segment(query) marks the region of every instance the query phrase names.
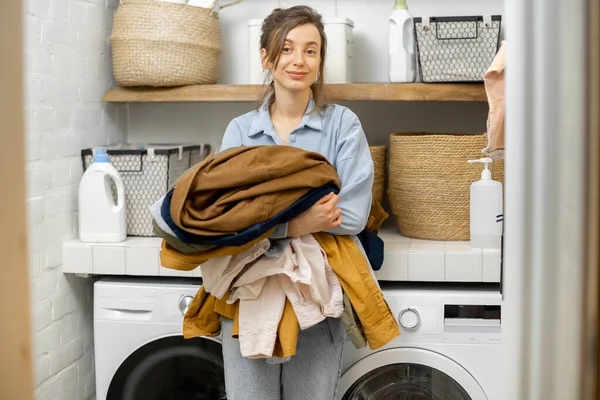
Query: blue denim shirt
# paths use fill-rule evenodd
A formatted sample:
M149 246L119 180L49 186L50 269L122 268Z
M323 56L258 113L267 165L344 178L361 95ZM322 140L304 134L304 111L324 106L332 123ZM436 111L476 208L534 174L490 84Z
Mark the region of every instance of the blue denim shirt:
M371 206L372 186L374 178L373 163L368 143L358 117L347 107L333 104L318 112L313 112L315 104L311 96L306 112L299 125L290 133L288 145L319 153L326 157L337 171L341 184L338 206L342 211L342 225L326 231L333 234L357 235L365 228ZM236 118L230 122L225 132L220 151L239 146L270 145L285 145L273 127L266 101L261 107ZM287 232L287 224L282 224L272 237L285 237Z

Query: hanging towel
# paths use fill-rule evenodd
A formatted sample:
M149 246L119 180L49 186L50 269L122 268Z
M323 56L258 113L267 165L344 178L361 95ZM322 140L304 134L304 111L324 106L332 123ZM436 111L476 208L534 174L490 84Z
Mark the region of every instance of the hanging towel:
M505 69L506 47L506 41L503 41L500 48L484 76L484 84L489 106L489 112L487 122L487 137L488 141L487 146L482 152L494 159L503 159L505 127Z

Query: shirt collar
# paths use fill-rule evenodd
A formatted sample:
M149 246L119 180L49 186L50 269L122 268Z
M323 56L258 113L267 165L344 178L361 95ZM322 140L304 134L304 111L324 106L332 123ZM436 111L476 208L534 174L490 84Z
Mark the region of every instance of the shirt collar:
M268 105L269 98L267 98L258 110L258 114L254 118L251 124L248 134L250 136L254 136L260 133L269 133L274 130L271 120ZM299 128L306 126L314 130L322 131L323 127L321 111L312 112L315 108L315 103L312 94L311 94L306 112L301 121Z

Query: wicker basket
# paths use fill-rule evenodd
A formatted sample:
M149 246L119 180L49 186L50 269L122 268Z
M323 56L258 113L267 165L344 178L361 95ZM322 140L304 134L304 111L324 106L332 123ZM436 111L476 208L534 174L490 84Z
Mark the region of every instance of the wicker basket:
M113 25L110 41L112 48L113 70L117 83L121 86L145 86L164 87L197 84L212 84L217 83L221 51L219 14L211 9L153 0L122 0L114 16Z
M386 168L387 146L370 146L370 150L374 165L374 181L372 191L373 198L380 204L382 204L384 196L385 174Z
M399 231L403 236L431 240L448 240L465 241L470 239L469 227L470 223L469 208L471 183L481 178L482 165L468 165L467 160L483 157L481 150L486 144L485 135L456 134L395 133L390 136L390 162L388 176L388 194ZM495 161L491 166L493 179L504 184L504 161Z

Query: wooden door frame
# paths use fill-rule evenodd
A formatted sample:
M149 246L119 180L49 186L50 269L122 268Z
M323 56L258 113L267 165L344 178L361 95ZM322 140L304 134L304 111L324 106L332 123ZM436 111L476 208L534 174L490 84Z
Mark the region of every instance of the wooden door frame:
M0 262L0 321L0 399L17 399L28 400L33 398L33 383L31 346L29 276L26 224L25 129L24 125L23 62L22 30L23 10L21 0L12 0L3 4L0 17L0 126L2 141L0 148L0 187L4 190L0 200L0 242L2 246L2 258Z
M588 83L587 121L588 125L587 181L588 182L587 205L586 277L587 287L585 287L586 305L582 344L582 368L581 383L583 399L600 399L600 348L597 341L600 336L600 296L599 292L600 284L600 119L600 3L596 0L588 0L588 39L587 43L588 61L588 69L587 73Z

